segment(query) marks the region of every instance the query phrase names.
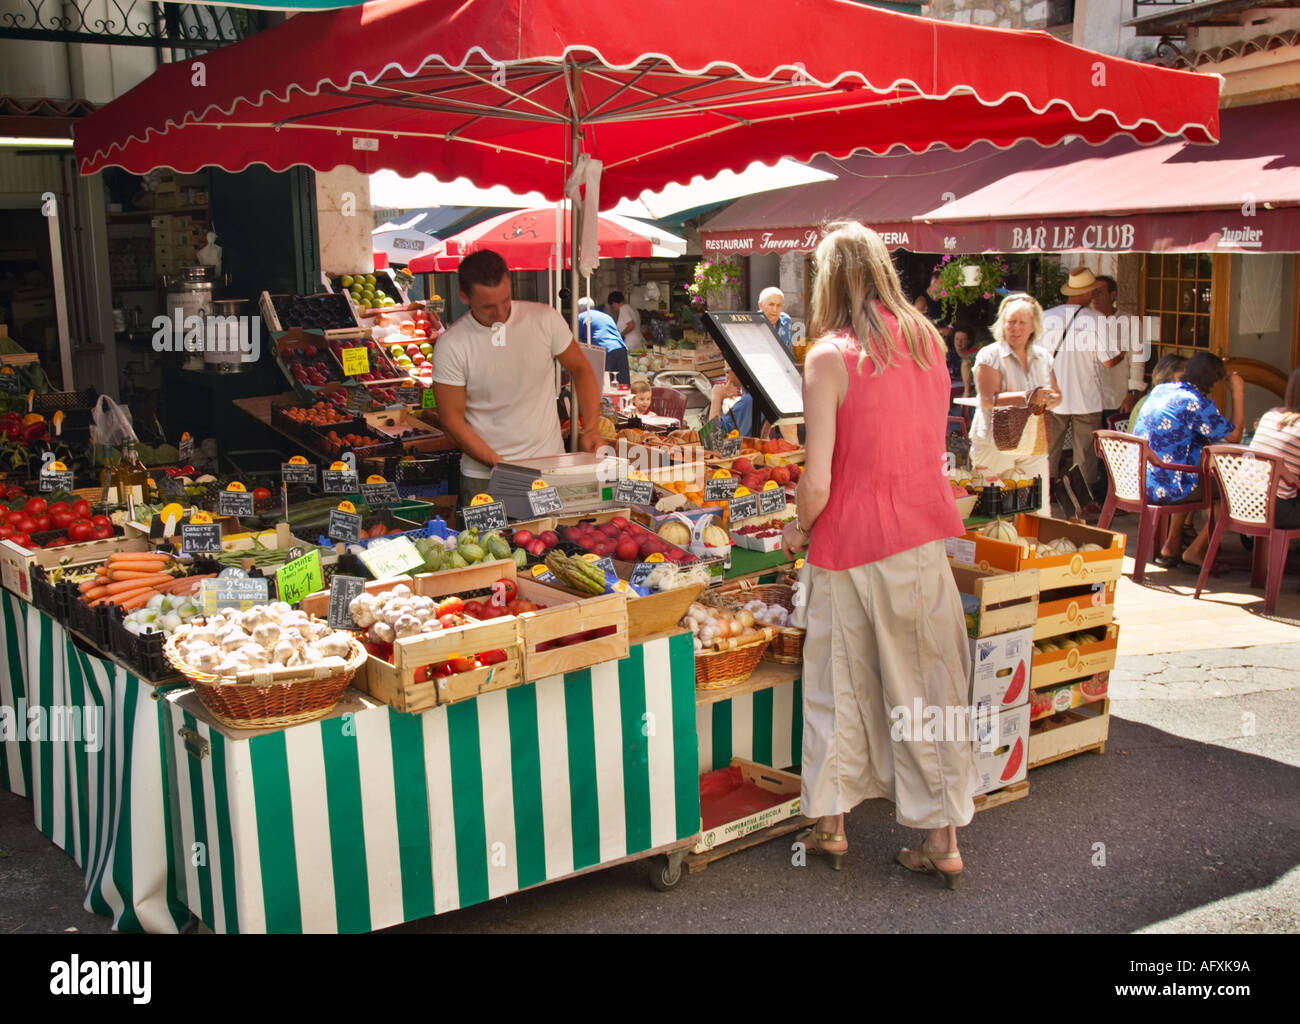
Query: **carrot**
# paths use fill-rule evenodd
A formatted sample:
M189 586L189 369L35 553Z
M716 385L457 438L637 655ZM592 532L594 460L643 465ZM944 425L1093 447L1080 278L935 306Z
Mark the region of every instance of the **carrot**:
M117 561L138 560L148 561L159 560L170 560L171 556L163 552L135 552L125 551L123 552L114 552L108 555L107 561L111 564Z
M107 570L109 574L122 571L133 572L158 573L167 568L166 563L158 562L119 562L108 565Z
M122 609L129 611L141 607L148 603L152 595L152 592L146 592L128 600L120 602Z
M154 579L136 579L109 583L106 588L106 593L110 595L125 593L147 587L151 588L156 583L162 583L171 579L165 574L158 574Z
M183 577L178 578L169 583L158 584L154 587L159 593L169 593L173 594L190 592L204 579L213 578L216 574L203 574Z
M161 576L167 578L156 580L159 582L166 582L167 579L172 579L171 574L155 572L147 572L135 570L121 570L115 569L108 574L109 580L113 582L123 581L133 579L156 579Z
M107 595L107 586L101 584L81 592L83 599L90 602Z
M79 584L78 587L79 593L84 594L90 590L100 585L102 581L96 580L88 580Z

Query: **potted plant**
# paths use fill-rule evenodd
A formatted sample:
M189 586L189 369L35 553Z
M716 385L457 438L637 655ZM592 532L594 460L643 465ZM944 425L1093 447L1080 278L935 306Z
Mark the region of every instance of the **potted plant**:
M707 258L698 263L695 268L692 281L684 287L696 308L727 309L737 301L737 294L743 279L743 271L739 261L730 257L723 257L717 259Z
M987 255L969 255L960 257L946 256L935 269L939 275L938 298L941 304L943 320L952 320L960 307L995 298L996 289L1002 285L1008 266L1000 257Z

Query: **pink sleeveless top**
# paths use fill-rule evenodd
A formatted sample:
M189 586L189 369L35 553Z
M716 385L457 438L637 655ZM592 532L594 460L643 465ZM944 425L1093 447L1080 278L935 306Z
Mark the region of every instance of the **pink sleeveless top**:
M813 528L807 561L820 568L842 570L877 561L936 540L965 532L947 478L944 459L946 420L952 387L942 351L934 351L929 369L920 369L907 352L895 319L885 312L894 337L895 363L873 377L870 359L857 371L860 346L850 331L831 341L844 355L849 381L846 396L838 411L829 501Z

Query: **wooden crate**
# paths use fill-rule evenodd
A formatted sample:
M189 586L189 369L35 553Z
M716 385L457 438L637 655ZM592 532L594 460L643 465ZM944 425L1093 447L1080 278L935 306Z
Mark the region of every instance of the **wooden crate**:
M1031 570L1020 572L1008 572L1000 570L983 570L959 565L949 559L950 568L959 591L976 597L980 603L978 611L976 639L1026 628L1033 625L1038 614L1039 596L1038 572Z
M966 534L966 540L975 542L974 564L981 569L996 568L1012 572L1035 568L1039 573L1040 587L1043 591L1117 581L1122 572L1125 538L1123 534L1026 513L1016 515L1015 526L1022 538L1044 541L1066 536L1077 545L1092 543L1101 545L1102 550L1060 555L1033 556L1027 542L1014 543L996 540L971 531Z
M481 562L462 569L449 569L434 573L424 573L416 574L411 585L413 592L419 595L438 598L490 588L498 579L515 579L517 572L513 559L501 559Z
M1028 764L1031 769L1080 753L1092 751L1104 754L1109 728L1109 698L1096 704L1084 706L1031 724L1028 751Z
M1116 660L1119 629L1118 624L1113 623L1105 627L1105 638L1062 651L1035 652L1030 679L1030 686L1035 689L1073 681L1113 669Z
M560 596L563 592L526 578L519 578L516 582L520 597L548 607L518 616L520 644L523 657L524 680L529 682L590 667L601 662L620 660L630 655L628 597L617 593L581 598ZM567 636L612 626L616 628L613 634L545 651L537 651L538 645Z
M1111 583L1094 590L1046 601L1040 600L1038 604L1038 616L1034 624L1034 640L1053 638L1065 634L1109 625L1114 620L1114 602L1116 583Z
M681 620L705 588L705 583L694 586L654 593L641 597L630 597L627 604L629 641L636 641L652 635L679 629Z
M153 550L145 538L119 536L115 537L29 551L8 540L0 541L0 579L4 587L28 602L32 601L30 574L32 565L39 565L48 570L61 566L76 566L94 565L104 562L110 554L117 552Z
M1021 781L991 792L980 794L974 797L974 808L976 813L1009 803L1028 796L1030 783L1028 779Z
M369 694L401 712L419 712L435 707L473 698L481 694L518 685L523 682L517 620L513 617L503 617L429 634L399 639L393 645L393 663L372 656L368 659L365 684ZM492 666L431 680L416 679L425 666L456 657L472 657L481 651L504 649L508 660Z
M413 416L405 409L393 409L365 413L364 418L370 431L384 438L400 440L406 449L417 452L425 452L439 450L444 446L443 437L440 432L434 430L424 421ZM407 438L396 438L391 432L404 429L420 432L424 436L411 436ZM390 427L385 425L390 420L395 421L395 425Z

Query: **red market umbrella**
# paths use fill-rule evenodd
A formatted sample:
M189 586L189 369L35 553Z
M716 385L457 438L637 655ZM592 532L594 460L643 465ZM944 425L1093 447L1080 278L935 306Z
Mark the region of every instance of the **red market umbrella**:
M778 0L665 0L653 5L637 0L375 0L357 7L299 15L235 44L194 59L164 65L143 83L78 123L74 148L82 174L115 165L139 173L164 165L186 173L213 164L235 171L260 162L277 171L296 165L460 177L558 199L578 150L602 162L601 206L677 181L775 159L941 145L958 150L982 139L1002 148L1026 137L1047 146L1074 135L1096 144L1122 133L1146 143L1171 135L1206 144L1218 139L1218 77L1163 69L1070 46L1044 33L992 29L908 16L844 0L804 0L796 9Z
M555 268L557 247L556 210L552 206L511 211L492 218L446 239L438 250L422 254L413 259L407 268L412 272L454 272L463 257L482 249L490 249L502 254L511 270L543 270ZM602 258L649 258L654 254L651 239L639 235L601 215L598 219L598 250ZM571 239L569 218L564 218L563 243L567 252Z

